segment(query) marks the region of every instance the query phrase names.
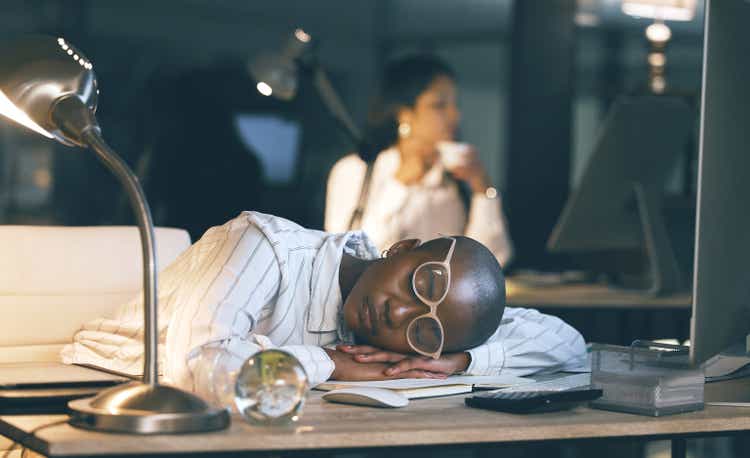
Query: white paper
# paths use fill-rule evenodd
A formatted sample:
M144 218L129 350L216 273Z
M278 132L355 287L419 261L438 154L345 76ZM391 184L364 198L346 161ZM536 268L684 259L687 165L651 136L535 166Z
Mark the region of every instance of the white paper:
M497 376L450 376L444 379L418 379L414 378L374 381L333 381L325 382L319 386L326 388L334 384L337 388L346 387L355 387L360 386L393 389L405 389L431 387L462 384L463 385L490 385L499 387L520 385L533 382L533 379L519 377L507 375L501 375Z
M537 381L533 383L513 386L505 389L502 391L517 392L550 391L561 391L589 386L591 383L591 376L587 373L578 373L578 374L555 377L545 380Z

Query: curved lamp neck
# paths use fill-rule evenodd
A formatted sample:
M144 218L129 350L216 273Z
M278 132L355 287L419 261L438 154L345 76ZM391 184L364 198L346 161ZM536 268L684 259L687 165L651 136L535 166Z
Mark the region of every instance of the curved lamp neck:
M53 120L67 140L81 146L87 146L94 151L97 157L117 178L126 191L130 205L136 217L141 241L143 268L144 338L144 357L143 382L152 386L158 385L158 334L156 285L157 281L154 231L150 209L138 179L129 167L106 143L101 136L101 132L93 113L75 96L69 96L61 99L53 106L51 115Z

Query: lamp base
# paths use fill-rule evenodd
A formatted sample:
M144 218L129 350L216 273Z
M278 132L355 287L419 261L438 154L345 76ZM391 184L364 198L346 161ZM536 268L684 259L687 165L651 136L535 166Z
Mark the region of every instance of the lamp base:
M71 411L70 425L81 428L102 431L137 434L166 434L210 431L224 429L229 425L230 418L227 410L212 407L193 394L167 385L150 385L139 382L133 382L116 386L102 392L95 397L71 401L68 406Z

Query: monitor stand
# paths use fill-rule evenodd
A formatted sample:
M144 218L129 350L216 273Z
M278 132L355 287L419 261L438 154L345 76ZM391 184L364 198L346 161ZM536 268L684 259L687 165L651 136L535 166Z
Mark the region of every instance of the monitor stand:
M641 234L641 247L636 250L611 250L585 253L580 259L586 264L594 266L593 272L600 272L604 274L611 289L631 293L637 293L652 296L662 296L685 290L683 284L679 267L668 235L661 205L661 194L656 190L649 188L638 182L631 183L634 208L630 211L636 212ZM619 266L613 271L612 266Z
M644 244L647 264L644 293L654 296L672 293L680 290L682 284L680 271L668 236L659 197L660 193L645 189L642 183L634 182L633 188L639 216Z
M706 381L704 396L706 403L742 403L750 407L750 365L750 333L746 338L746 342L740 343L729 348L704 363L704 368L707 379L713 377L721 380L712 382Z

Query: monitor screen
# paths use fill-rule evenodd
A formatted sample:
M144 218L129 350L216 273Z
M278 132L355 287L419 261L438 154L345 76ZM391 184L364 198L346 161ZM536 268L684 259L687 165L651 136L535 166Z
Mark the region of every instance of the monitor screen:
M750 82L750 3L746 0L711 0L706 2L698 181L697 218L695 248L693 302L691 325L691 361L698 364L734 344L743 343L750 330L750 198Z
M548 242L548 247L552 252L593 255L597 254L605 260L590 270L612 273L611 280L617 282L615 275L632 274L643 277L643 281L634 282L633 287L659 293L672 291L679 288L679 273L662 217L661 198L667 176L687 142L693 123L694 116L688 105L681 98L664 96L642 96L638 97L624 97L615 102L599 132L593 152L578 187L569 198ZM624 259L637 259L631 273L626 270Z

